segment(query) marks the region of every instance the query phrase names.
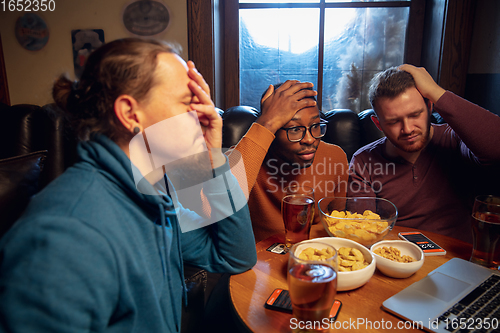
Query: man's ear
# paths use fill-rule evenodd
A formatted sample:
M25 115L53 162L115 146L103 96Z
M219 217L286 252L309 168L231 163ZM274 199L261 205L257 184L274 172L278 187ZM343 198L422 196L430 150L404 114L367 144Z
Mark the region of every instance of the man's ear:
M428 100L427 101L427 107L429 111L430 115L433 111L434 103L432 101Z
M372 115L371 118L372 121L375 125L380 131L383 131L380 125L380 123L378 117L374 115Z
M114 111L117 117L120 121L124 127L132 133L134 133L134 128L138 126L140 130L142 130L141 123L141 112L138 103L134 98L129 95L121 95L114 101Z

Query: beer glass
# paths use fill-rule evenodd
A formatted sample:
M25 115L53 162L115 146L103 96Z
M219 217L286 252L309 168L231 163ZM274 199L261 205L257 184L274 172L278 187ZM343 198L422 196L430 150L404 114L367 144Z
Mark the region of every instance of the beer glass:
M298 327L310 327L299 332L326 332L330 327L329 313L334 302L337 291L337 253L334 247L328 244L313 240L308 240L293 245L289 251L288 272L287 276L289 292L293 309L293 313ZM310 259L306 259L301 253L307 249L316 249L322 251L327 251L332 255L322 258L314 257Z
M473 252L470 261L493 269L499 269L500 265L500 198L492 195L482 195L476 197L472 212Z
M314 217L315 207L314 192L313 188L307 186L293 185L285 188L281 209L285 230L285 244L289 250L293 244L309 239L309 234Z

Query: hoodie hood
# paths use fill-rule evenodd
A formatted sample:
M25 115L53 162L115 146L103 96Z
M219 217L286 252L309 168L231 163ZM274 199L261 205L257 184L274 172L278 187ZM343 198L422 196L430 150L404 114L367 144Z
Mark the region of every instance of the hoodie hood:
M141 186L145 187L145 191L138 191L134 182L133 175L132 165L130 160L117 144L102 134L94 134L90 141L81 142L78 147L78 152L81 160L96 168L102 175L110 180L120 188L131 198L142 205L149 207L149 209L156 210L159 204L165 205L165 208L175 214L171 198L164 193L160 193L150 184L145 180L141 182ZM153 196L145 193L158 193Z

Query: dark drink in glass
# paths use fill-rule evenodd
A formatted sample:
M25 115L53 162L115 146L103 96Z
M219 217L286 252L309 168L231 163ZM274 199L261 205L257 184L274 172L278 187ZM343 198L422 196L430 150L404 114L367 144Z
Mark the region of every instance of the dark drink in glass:
M309 235L313 219L314 219L314 205L315 203L313 198L309 196L301 194L291 194L284 197L282 201L282 213L285 229L285 244L289 249L293 244L309 239Z
M291 298L293 306L293 313L295 317L305 321L317 322L316 326L321 330L321 326L325 326L322 319L329 317L330 310L334 301L336 295L337 275L333 268L327 265L309 264L311 265L299 265L292 268L289 273L289 286Z
M484 266L494 269L498 269L500 266L500 214L485 212L484 213L476 212L472 223L473 237L473 251L471 261Z
M476 196L472 212L473 250L470 261L492 269L500 269L500 197L489 195Z
M289 292L292 304L293 312L293 317L290 323L301 329L300 332L327 332L331 326L329 316L337 291L337 254L333 246L314 240L308 240L293 245L289 253L288 270L287 276ZM302 256L303 251L311 251L312 249L319 250L315 256ZM329 251L328 255L325 251Z

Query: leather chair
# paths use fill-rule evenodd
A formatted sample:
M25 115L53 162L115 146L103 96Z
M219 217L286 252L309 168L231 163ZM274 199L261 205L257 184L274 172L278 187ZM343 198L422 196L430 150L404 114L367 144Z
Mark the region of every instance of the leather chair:
M326 133L322 140L328 143L335 144L341 147L345 152L349 161L354 153L362 146L363 140L363 131L359 121L358 115L349 109L335 109L323 113L322 118L328 122Z
M254 121L258 118L258 112L255 108L247 106L236 106L228 109L222 112L221 114L223 121L223 147L228 148L237 144L251 126Z
M382 132L376 127L371 119L371 116L376 114L373 109L368 109L359 113L358 116L360 123L362 135L361 138L361 147L380 138L384 136L383 132Z
M56 106L53 104L48 104L42 107L35 105L24 104L9 106L2 104L0 107L0 114L6 125L4 130L0 132L0 141L2 144L0 147L0 159L20 156L34 152L41 151L46 151L46 157L43 169L40 174L39 185L39 189L43 188L50 182L64 172L64 170L75 162L76 158L76 149L77 141L75 135L66 124L64 118L56 112Z
M327 131L322 140L340 146L346 153L349 161L355 151L367 143L375 140L383 136L382 132L378 130L371 120L368 112L364 113L366 118L361 119L359 115L348 109L336 109L321 113L321 117L328 122L327 127ZM255 108L247 106L236 106L228 109L222 113L223 123L223 147L227 148L236 145L252 124L258 118L258 112Z
M28 204L30 199L39 189L39 180L41 171L46 157L47 151L40 151L0 160L0 213L1 217L0 230L0 238L9 229L20 216Z
M11 106L0 104L0 114L6 126L0 133L0 190L0 213L2 217L0 225L0 237L5 233L23 212L32 196L63 172L76 158L76 140L71 134L62 117L55 112L55 105L51 104L42 107L35 105L23 104Z

